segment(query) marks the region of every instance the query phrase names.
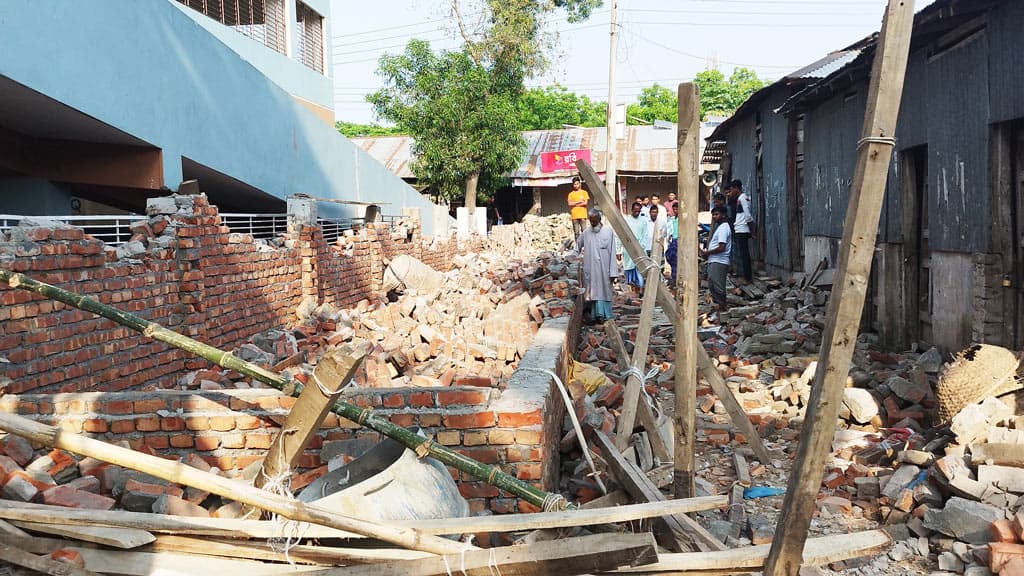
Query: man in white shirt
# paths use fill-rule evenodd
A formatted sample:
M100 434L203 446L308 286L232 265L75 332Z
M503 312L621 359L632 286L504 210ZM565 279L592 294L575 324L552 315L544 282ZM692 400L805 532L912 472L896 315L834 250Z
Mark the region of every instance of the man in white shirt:
M671 236L671 228L666 215L659 204L652 202L649 209L649 235L650 239L647 247L649 256L651 252L651 247L650 243L660 229L663 246L663 250Z
M752 282L752 270L749 241L752 237L755 225L751 210L751 200L749 195L743 191L741 180L733 180L727 190L728 197L735 202L735 213L733 227L736 251L737 271L740 277L747 283Z
M645 248L651 244L648 238L648 228L649 221L641 214L642 204L639 200L634 202L631 207L631 214L625 218L627 225L640 244ZM617 246L627 284L633 288L634 295L638 293L643 286L643 279L637 268L637 264L622 247L621 241Z
M720 313L727 309L726 289L726 278L729 267L729 257L732 247L732 232L728 223L726 209L721 207L714 207L711 212L714 227L707 248L700 249L700 255L707 258L707 270L711 295Z

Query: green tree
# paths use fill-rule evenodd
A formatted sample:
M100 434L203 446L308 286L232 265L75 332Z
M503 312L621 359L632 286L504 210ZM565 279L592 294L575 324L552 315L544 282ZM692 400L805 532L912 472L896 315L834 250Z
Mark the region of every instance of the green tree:
M516 102L516 114L521 130L541 130L558 129L565 125L588 127L604 126L606 118L606 103L598 101L592 101L589 97L571 92L561 85L542 87L527 89Z
M402 54L381 56L378 72L383 78L385 86L368 97L378 116L392 122L413 136L411 169L420 181L430 186L442 197L453 201L465 196L465 204L471 211L475 208L478 192L486 197L502 184L502 175L516 169L526 144L519 132L515 115L515 100L518 94L514 87L506 85L507 77L493 75L493 70L474 61L467 51L432 51L427 41L413 39Z
M677 118L677 93L656 83L651 86L643 88L636 104L627 105L627 124L650 124L657 120L676 122Z
M723 73L717 70L706 70L697 74L694 81L700 89L700 110L702 119L708 114L723 115L730 115L755 92L765 86L767 82L757 77L756 73L748 68L739 67L735 69L727 80Z
M364 124L341 121L337 121L335 124L336 129L343 135L349 138L401 135L406 133L396 126L392 127L375 124Z
M443 197L454 201L463 196L470 214L474 211L479 193L484 198L503 184L503 176L517 167L525 149L516 112L516 104L524 89L524 81L544 69L547 62L545 55L552 43L551 36L544 32L545 16L555 9L564 9L570 21L581 21L602 4L602 0L483 0L479 17L469 19L457 0L450 0L458 30L464 42L462 50L433 52L425 40L410 40L402 54L381 56L377 71L384 81L384 87L368 97L378 117L393 123L413 137L413 160L411 168L418 179L432 187Z

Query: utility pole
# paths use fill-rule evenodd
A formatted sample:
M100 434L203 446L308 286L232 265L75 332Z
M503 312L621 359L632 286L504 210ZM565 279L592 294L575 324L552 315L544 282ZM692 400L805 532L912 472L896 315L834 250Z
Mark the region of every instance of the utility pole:
M606 189L613 191L613 197L617 207L621 210L622 203L619 194L619 189L616 182L616 162L615 113L616 109L615 90L615 72L617 52L617 8L618 0L611 0L611 16L608 80L607 127L607 135L606 170L605 185Z

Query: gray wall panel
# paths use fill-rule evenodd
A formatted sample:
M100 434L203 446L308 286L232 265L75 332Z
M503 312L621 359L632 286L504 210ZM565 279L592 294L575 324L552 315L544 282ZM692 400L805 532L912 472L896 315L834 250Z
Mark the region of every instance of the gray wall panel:
M990 207L989 158L988 72L987 61L988 45L986 33L982 32L930 60L928 66L928 81L930 97L927 102L929 159L929 223L931 249L958 252L985 252L989 247L991 219Z

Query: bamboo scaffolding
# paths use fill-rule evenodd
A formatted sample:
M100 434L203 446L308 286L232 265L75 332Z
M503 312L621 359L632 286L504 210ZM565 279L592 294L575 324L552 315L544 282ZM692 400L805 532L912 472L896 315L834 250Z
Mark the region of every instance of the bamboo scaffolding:
M238 358L231 354L173 331L155 323L89 298L8 270L0 270L0 280L7 282L11 287L27 290L85 311L99 315L154 339L171 345L203 358L229 370L234 370L270 385L291 395L299 395L305 386L300 383ZM428 455L477 479L513 494L546 511L566 509L569 505L561 495L545 492L502 471L497 467L479 462L374 415L372 408L363 409L339 400L331 407L332 412L351 421L385 435L422 455Z

